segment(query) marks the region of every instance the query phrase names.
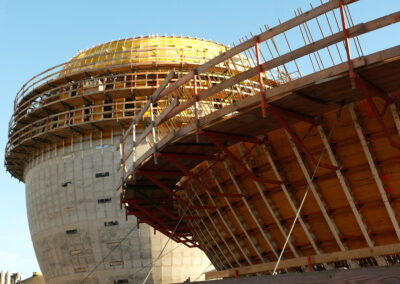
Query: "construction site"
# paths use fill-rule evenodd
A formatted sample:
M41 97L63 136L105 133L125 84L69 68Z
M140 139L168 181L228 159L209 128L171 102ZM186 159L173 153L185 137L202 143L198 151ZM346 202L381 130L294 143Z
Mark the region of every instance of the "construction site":
M273 27L264 26L259 33L245 36L234 47L192 37L151 35L122 39L98 45L80 52L70 60L39 73L25 83L16 95L5 153L5 166L12 176L25 183L29 226L36 255L46 283L180 283L187 281L212 280L206 283L332 283L357 281L399 283L400 265L400 45L365 55L359 37L398 23L400 19L400 11L360 23L352 21L351 9L356 0L329 0L307 10L297 9L293 17Z

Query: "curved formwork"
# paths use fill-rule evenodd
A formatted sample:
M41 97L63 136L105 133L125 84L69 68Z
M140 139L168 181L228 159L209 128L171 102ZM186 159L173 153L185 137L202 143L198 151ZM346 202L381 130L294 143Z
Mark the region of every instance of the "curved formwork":
M346 28L345 13L349 14L347 7L336 1L330 1L318 7L250 39L198 67L157 95L156 99L168 96L177 97L179 88L193 86L192 95L178 104L173 104L153 119L154 123L147 127L147 139L152 141L151 148L141 155L135 154L136 128L137 121L133 122L122 140L121 183L121 198L128 215L133 215L175 239L201 248L220 272L208 273L208 279L259 273L283 273L292 271L319 270L344 267L349 268L364 266L389 265L398 262L400 231L398 217L400 213L398 185L399 181L400 127L398 104L400 56L399 46L353 59L349 57L349 37L353 38L357 49L357 36L400 21L399 12ZM279 56L265 59L267 47L273 45L277 36L282 36L290 47L286 33L296 28L307 29L311 22L320 27L322 16L327 22L332 14L341 19L344 27L336 32L324 33L313 41ZM220 63L243 54L253 54L253 65L215 85L200 91L195 88L197 77ZM175 127L167 134L156 136L157 131L188 110L193 112L189 123ZM226 90L239 90L250 81L259 83L248 96L239 96L239 92L227 97ZM280 80L277 85L265 82L278 70L285 70L288 80ZM203 115L198 113L215 98L227 103ZM134 149L124 147L124 141L133 139ZM311 61L303 68L309 72L300 72L304 58ZM331 55L325 62L320 55L324 52ZM290 64L298 71L294 77L289 68ZM316 62L321 66L319 70L310 71ZM148 100L149 109L158 100ZM343 1L345 5L355 1ZM339 55L332 54L336 48Z
M168 238L150 228L140 220L132 219L126 222L124 212L120 210L119 193L114 190L120 178L116 171L120 158L117 151L119 141L135 117L140 114L143 119L137 126L138 134L142 133L154 115L161 113L170 103L168 96L158 102L151 111L142 112L149 96L167 79L170 84L177 81L195 67L226 51L225 46L209 41L185 37L151 35L146 37L124 39L99 45L79 53L69 61L49 69L30 79L17 94L9 127L9 138L5 153L5 166L13 176L26 183L26 189L29 225L36 254L42 271L47 283L134 283L143 281L152 266L149 282L156 283L178 282L199 277L210 264L203 252L196 248L190 249L175 242L169 243L161 260L154 264ZM244 55L226 64L222 63L197 79L199 91L217 83L250 65L250 61ZM182 127L193 114L186 112L173 121L174 125ZM150 141L143 140L136 148L138 154L147 151ZM226 103L218 98L208 104L209 109L219 108ZM255 86L253 81L241 90L243 97ZM181 98L186 97L189 86L180 89ZM157 133L163 135L170 130L166 126Z

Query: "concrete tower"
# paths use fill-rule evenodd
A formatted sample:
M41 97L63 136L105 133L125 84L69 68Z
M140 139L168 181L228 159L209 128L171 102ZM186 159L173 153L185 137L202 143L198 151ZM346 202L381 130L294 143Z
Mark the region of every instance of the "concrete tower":
M175 81L192 69L226 50L224 46L212 42L184 37L149 36L115 41L99 45L79 53L68 62L54 67L34 77L24 84L15 99L14 112L9 124L9 139L6 149L6 168L16 178L25 182L29 225L36 254L46 283L137 283L141 283L149 270L148 263L157 258L168 238L144 224L137 225L137 220L131 216L127 222L124 211L120 209L119 193L115 188L121 176L116 172L121 158L117 150L120 138L147 99L173 70L176 74L170 82ZM167 283L196 278L211 264L201 250L170 241L161 260L154 265L148 283ZM217 81L224 70L217 70L209 73L208 82ZM158 114L169 104L167 99L156 106L154 115ZM149 146L145 139L136 151L145 151ZM150 114L146 112L142 130L147 122Z

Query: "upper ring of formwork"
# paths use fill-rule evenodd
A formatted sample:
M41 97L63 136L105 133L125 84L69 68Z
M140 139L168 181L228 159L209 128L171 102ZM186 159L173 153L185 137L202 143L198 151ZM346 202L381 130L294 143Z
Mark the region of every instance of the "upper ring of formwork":
M80 52L69 61L46 70L27 81L16 95L13 114L9 123L9 138L5 151L5 164L9 172L19 180L23 180L24 167L29 160L55 147L63 147L72 143L74 137L79 139L95 133L92 139L97 139L99 131L102 138L109 137L113 131L123 132L130 124L132 120L146 102L145 98L153 93L173 70L169 83L173 83L193 69L227 50L226 46L214 42L190 37L149 35L144 37L129 38L101 44ZM239 71L247 68L253 64L247 57L240 56L227 63L222 63L198 78L200 89L215 84ZM156 114L168 105L169 99L165 98L153 109ZM243 93L250 93L247 89L254 88L255 82L250 82L243 88ZM210 103L210 109L223 102ZM185 88L180 91L181 98L186 95ZM175 122L179 124L185 123L185 118ZM150 117L149 111L143 116Z
M296 10L296 17L243 41L228 51L201 65L154 97L158 99L169 96L175 97L183 86L193 86L191 95L184 98L179 105L171 103L137 138L135 131L139 121L135 119L121 140L121 182L120 186L121 200L127 215L135 215L139 220L170 236L175 241L203 249L219 271L207 273L207 279L262 273L311 270L324 270L333 267L352 268L362 266L389 265L400 261L400 228L398 218L400 214L400 169L399 165L400 147L399 91L400 45L364 57L357 37L400 21L400 11L354 26L348 6L356 0L331 0L306 12ZM196 88L197 78L217 65L239 55L245 55L257 63L216 84L200 90ZM246 84L246 80L258 80L258 88L254 88L251 95L241 96L239 91L223 98L224 103L201 115L213 98L221 99L221 92L228 90L241 90ZM280 80L281 84L264 84L265 75L274 79L276 70L284 70L289 77ZM137 153L134 146L144 139L151 141L151 147L146 153ZM193 114L186 123L176 127L173 121L188 112ZM134 141L132 150L123 146L128 139ZM159 129L167 126L172 130L157 136ZM158 100L149 100L145 107L150 108ZM168 196L172 199L172 203L164 203Z

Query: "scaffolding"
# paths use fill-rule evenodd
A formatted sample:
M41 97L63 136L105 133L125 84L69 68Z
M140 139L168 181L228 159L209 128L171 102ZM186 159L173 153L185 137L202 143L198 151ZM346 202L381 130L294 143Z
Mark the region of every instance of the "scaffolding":
M305 12L296 9L294 18L271 29L267 26L258 34L243 38L237 46L195 68L171 84L172 72L149 99L122 138L119 149L121 153L121 183L118 187L121 194L121 206L125 207L126 215L133 215L178 242L203 249L219 271L207 274L209 279L221 277L236 277L246 274L299 271L328 269L333 266L350 268L372 265L387 265L398 261L400 233L397 216L400 212L398 191L393 188L398 184L400 127L396 94L400 89L397 76L400 66L400 50L398 46L365 57L357 37L400 21L400 11L355 26L348 5L358 1L332 0ZM222 63L227 69L227 77L217 83L206 86L200 82L203 75ZM137 132L137 126L146 110L151 112L150 122L145 130ZM170 103L160 112L154 111L154 107L162 98ZM150 146L141 154L134 148L144 140ZM127 141L132 141L134 147L126 148ZM327 133L332 130L331 141Z

